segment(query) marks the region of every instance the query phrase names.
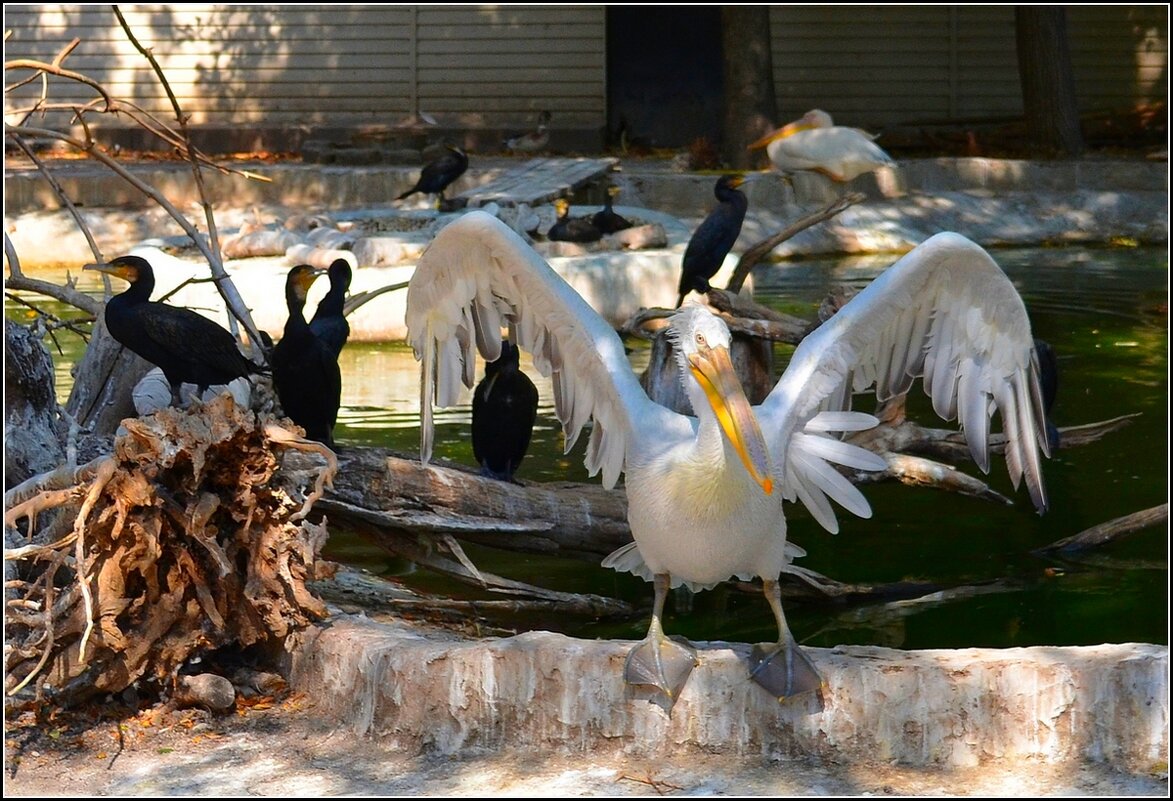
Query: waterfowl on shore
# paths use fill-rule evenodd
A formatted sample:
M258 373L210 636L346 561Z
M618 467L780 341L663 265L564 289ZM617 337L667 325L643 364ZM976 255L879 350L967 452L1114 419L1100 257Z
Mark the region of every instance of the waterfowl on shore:
M613 208L613 200L620 192L619 186L611 185L607 187L604 203L604 208L591 218L592 225L604 234L609 234L632 227L632 223L622 216L616 213Z
M896 166L894 160L873 141L873 136L859 129L834 125L831 116L823 111L816 109L806 113L803 117L776 130L749 145L749 149L766 148L769 159L777 169L785 173L800 171L817 171L837 182L846 182L862 174L884 167Z
M351 265L346 259L340 258L332 262L327 272L330 283L330 289L320 302L309 325L314 334L318 336L337 358L349 337L350 327L344 313L344 305L352 279Z
M552 116L549 111L544 111L539 114L538 123L536 130L513 136L506 139L503 144L506 150L513 152L531 153L541 151L547 147L550 136L548 126Z
M554 202L557 213L557 219L547 233L547 239L554 241L561 241L581 243L595 242L602 238L602 232L597 228L586 218L571 218L569 214L570 204L565 198L558 198Z
M466 171L469 163L468 157L464 150L451 145L444 145L448 152L424 166L419 178L414 186L395 199L402 200L417 192L438 195L438 203L444 203L444 191Z

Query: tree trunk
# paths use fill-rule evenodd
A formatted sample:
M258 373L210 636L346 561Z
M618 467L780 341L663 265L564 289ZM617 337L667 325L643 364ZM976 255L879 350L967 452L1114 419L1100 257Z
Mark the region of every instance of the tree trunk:
M1045 150L1069 156L1078 156L1084 149L1075 90L1074 73L1068 45L1066 12L1064 6L1015 6L1015 12L1018 61L1027 131L1032 144Z
M49 353L31 329L6 320L5 385L5 460L4 481L6 490L33 476L53 469L65 460L65 433L55 396L53 364Z
M66 404L66 409L82 427L97 435L114 434L123 419L137 416L132 397L133 388L153 366L116 341L108 332L103 315L99 314L94 324L91 340L76 368L74 385Z
M748 145L774 128L776 115L770 35L769 6L723 6L722 11L722 39L724 72L724 109L722 157L732 168L746 168L750 166Z

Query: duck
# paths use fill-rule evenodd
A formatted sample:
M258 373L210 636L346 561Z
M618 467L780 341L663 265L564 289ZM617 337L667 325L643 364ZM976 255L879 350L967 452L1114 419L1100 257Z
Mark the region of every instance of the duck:
M538 118L538 126L536 130L517 135L506 139L503 144L506 150L513 152L524 152L529 153L541 151L548 145L550 137L548 126L552 116L549 111L542 111Z

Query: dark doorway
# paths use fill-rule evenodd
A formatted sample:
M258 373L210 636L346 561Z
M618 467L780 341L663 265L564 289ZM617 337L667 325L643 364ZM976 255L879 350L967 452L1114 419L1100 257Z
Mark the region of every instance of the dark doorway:
M715 145L720 139L722 112L722 83L721 17L720 6L610 6L606 7L608 122L613 144L618 144L619 132L625 125L628 141L652 147L681 148L703 136Z

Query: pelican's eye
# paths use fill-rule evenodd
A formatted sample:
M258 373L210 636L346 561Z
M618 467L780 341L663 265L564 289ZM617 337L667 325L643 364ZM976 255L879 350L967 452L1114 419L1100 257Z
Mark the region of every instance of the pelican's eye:
M701 333L698 332L695 337L696 344L700 347L706 347L707 343L705 336Z

